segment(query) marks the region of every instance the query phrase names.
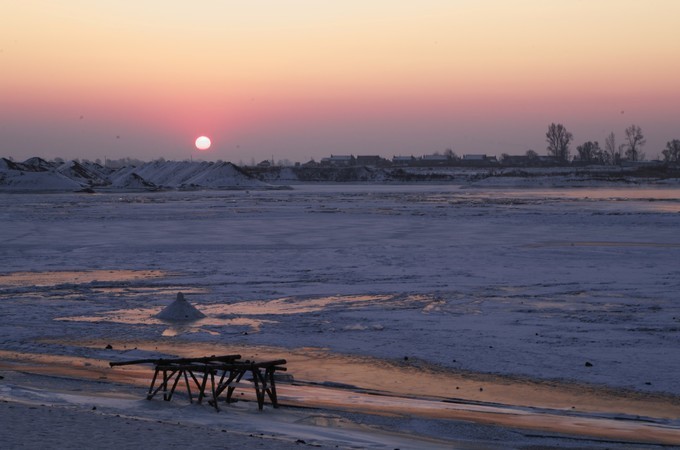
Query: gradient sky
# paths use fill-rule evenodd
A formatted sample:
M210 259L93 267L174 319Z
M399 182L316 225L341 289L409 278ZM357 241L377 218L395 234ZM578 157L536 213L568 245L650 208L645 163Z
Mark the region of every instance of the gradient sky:
M654 159L669 140L680 137L680 0L425 0L402 2L375 0L247 0L162 0L0 0L0 155L22 161L30 156L98 159L123 157L181 159L190 157L246 163L274 158L302 162L334 154L423 155L451 148L457 153L524 154L529 148L545 154L545 133L550 122L562 123L574 134L575 144L604 139L611 130L622 143L624 127L634 123L642 127L648 142L643 150ZM202 154L192 144L201 133L212 137L213 148Z

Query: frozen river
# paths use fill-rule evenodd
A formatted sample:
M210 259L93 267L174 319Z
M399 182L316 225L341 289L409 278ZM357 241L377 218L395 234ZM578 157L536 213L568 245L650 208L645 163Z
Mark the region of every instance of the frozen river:
M51 339L126 341L161 339L189 342L327 349L341 354L373 356L393 361L408 359L462 371L520 375L537 379L563 379L632 389L679 394L680 348L680 188L557 189L467 189L446 185L300 185L291 190L75 194L0 194L0 351L84 352L66 344L46 343ZM173 300L179 290L209 318L181 330L148 317Z

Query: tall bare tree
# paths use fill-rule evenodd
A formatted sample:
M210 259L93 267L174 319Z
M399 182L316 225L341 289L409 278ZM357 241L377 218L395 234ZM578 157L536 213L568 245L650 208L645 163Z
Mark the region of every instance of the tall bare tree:
M568 132L562 124L551 123L546 134L546 140L548 144L547 148L548 154L554 156L558 161L567 162L569 158L569 145L573 138L572 133Z
M634 124L625 129L626 141L625 145L626 153L626 158L631 161L640 161L644 160L644 154L641 149L645 145L646 141L640 127Z
M603 152L603 159L605 164L614 165L620 164L622 157L622 152L619 148L616 143L616 138L614 132L612 132L605 138L605 144Z
M662 152L664 159L664 161L668 163L673 162L680 162L680 139L674 139L671 141L667 142L666 147Z

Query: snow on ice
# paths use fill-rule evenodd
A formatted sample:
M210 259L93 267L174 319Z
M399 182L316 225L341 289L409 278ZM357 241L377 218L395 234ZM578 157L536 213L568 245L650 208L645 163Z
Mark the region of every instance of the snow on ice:
M583 446L581 441L564 440L547 424L542 439L517 430L530 425L474 425L450 419L429 419L397 402L393 408L412 411L398 419L335 406L349 395L378 409L377 400L360 396L379 372L418 377L408 395L424 391L458 408L512 408L514 418L530 414L535 427L546 414L556 421L607 421L607 427L624 427L616 441L675 442L679 431L680 293L680 190L677 186L603 185L595 181L591 187L517 188L444 184L297 184L290 190L232 190L34 194L17 192L0 195L2 235L0 242L0 373L0 399L63 408L96 402L98 412L170 421L181 408L189 422L213 429L219 419L245 434L268 432L287 439L271 445L295 447L298 440L321 445L378 448L501 448L535 445ZM109 397L110 383L95 380L125 376L105 370L107 360L183 354L211 349L238 350L254 357L283 356L296 383L281 387L285 398L320 402L325 396L305 397L305 389L325 389L331 397L317 410L279 410L258 416L239 402L216 419L201 408ZM227 165L194 166L152 165L119 174L119 181L133 174L156 186L223 185L224 172L242 181L241 186L267 186ZM194 293L193 304L207 317L174 328L154 318L177 292ZM42 176L74 183L63 171L17 168L3 160L3 186L17 186L21 177ZM80 372L95 375L86 392L64 394ZM36 382L40 365L50 361L68 372ZM611 447L611 435L601 442L587 440L588 449ZM144 382L125 392L143 396ZM588 432L564 426L563 432L582 436ZM550 396L569 391L560 401ZM321 367L312 370L309 361L318 361ZM395 382L388 390L404 392ZM16 368L24 357L23 373Z

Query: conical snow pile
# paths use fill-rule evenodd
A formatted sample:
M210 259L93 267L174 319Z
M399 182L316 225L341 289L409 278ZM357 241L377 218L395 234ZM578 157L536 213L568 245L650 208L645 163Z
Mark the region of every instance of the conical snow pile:
M163 320L172 321L191 321L200 319L206 316L187 301L181 291L177 296L176 300L153 317L155 317Z

